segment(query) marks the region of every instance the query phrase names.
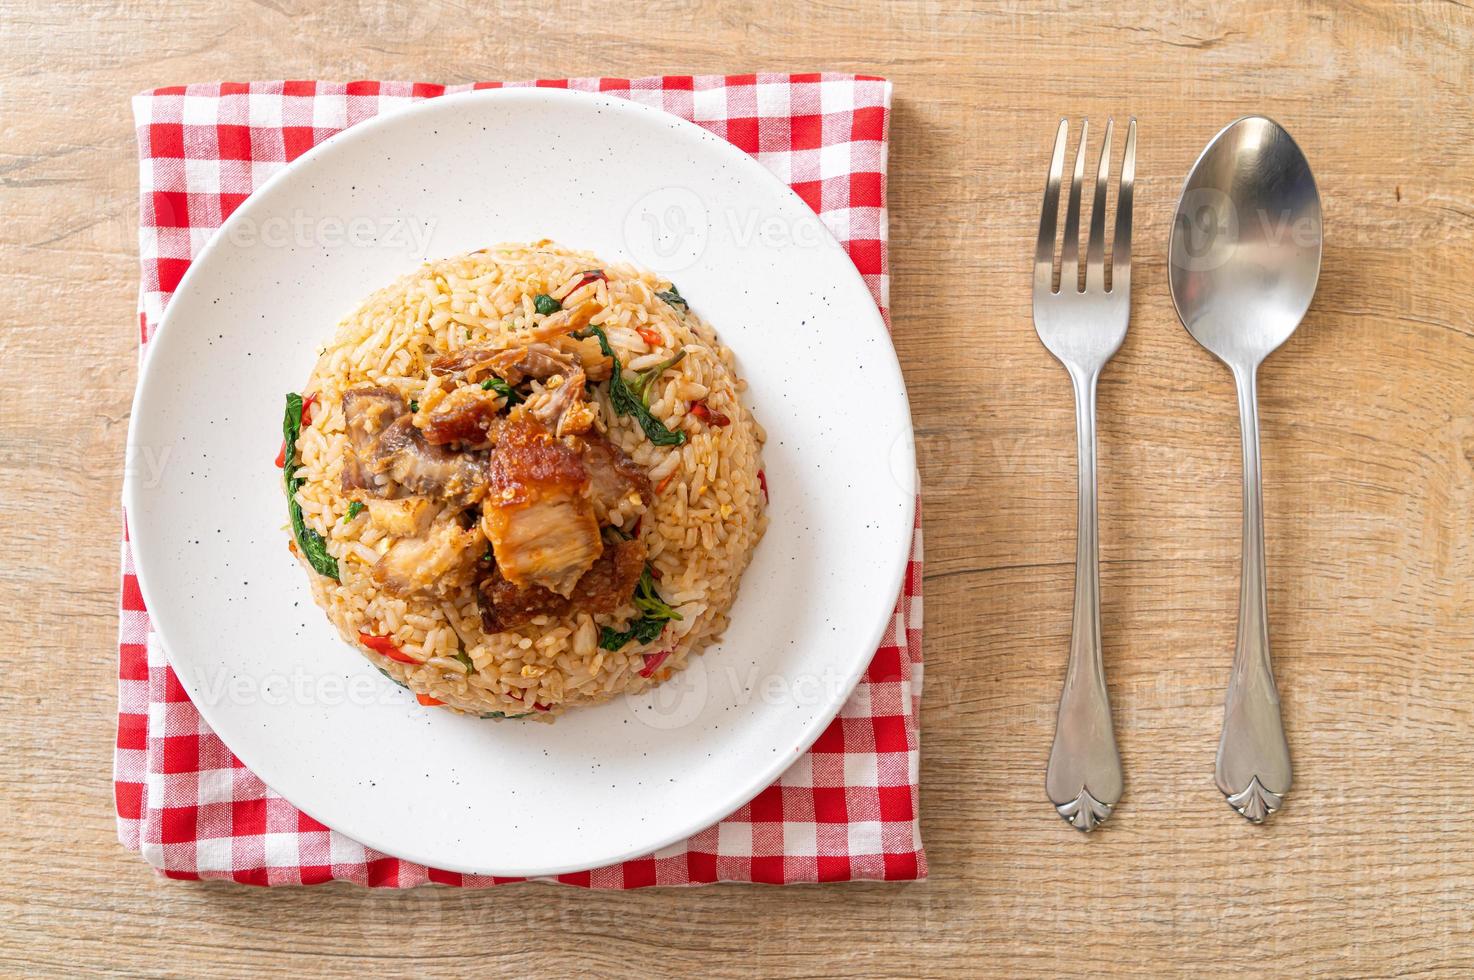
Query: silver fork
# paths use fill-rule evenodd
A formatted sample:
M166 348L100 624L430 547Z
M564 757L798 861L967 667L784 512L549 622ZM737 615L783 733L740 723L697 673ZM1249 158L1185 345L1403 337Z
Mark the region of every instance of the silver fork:
M1072 382L1076 411L1078 463L1078 510L1075 590L1071 645L1045 787L1060 816L1085 833L1109 817L1123 792L1123 774L1114 736L1102 659L1099 596L1095 420L1097 382L1102 368L1122 345L1129 323L1131 226L1136 134L1135 119L1129 123L1119 186L1109 285L1105 263L1105 217L1113 121L1108 123L1098 165L1082 291L1078 284L1081 193L1089 124L1084 121L1070 189L1061 256L1059 289L1054 288L1054 250L1068 121L1060 120L1043 201L1034 268L1033 313L1037 333L1047 349L1064 365Z

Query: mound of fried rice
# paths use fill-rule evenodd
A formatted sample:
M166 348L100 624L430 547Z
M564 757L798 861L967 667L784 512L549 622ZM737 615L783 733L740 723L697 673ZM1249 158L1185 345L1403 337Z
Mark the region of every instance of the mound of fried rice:
M301 484L296 496L308 527L322 535L339 568L339 582L306 568L315 599L345 639L390 677L418 694L420 702L493 718L551 718L564 710L656 685L681 669L724 631L740 579L766 526L760 455L764 432L743 404L733 356L696 312L657 296L671 284L654 274L545 242L503 245L428 263L373 294L338 325L301 392L313 402L297 443ZM606 385L595 386L589 400L599 408L596 427L648 473L656 499L633 529L644 544L662 599L680 613L652 643L629 642L616 651L600 648L601 627L622 628L639 614L631 603L605 616L576 611L561 618L540 617L520 628L487 634L472 585L439 597L418 593L398 599L378 588L368 572L389 543L369 520L345 520L352 502L342 492L341 475L348 446L342 395L361 386L383 386L415 400L432 384L429 362L468 346L510 341L539 322L534 296L570 293L590 267L604 270L608 281L595 283L603 309L589 322L602 328L626 371L641 371L662 359L637 328L660 333L665 351L686 350L685 358L661 375L649 398L652 415L688 438L672 448L652 444L634 418L615 415ZM718 428L687 417L698 403L731 421ZM387 638L398 658L365 647L363 637Z

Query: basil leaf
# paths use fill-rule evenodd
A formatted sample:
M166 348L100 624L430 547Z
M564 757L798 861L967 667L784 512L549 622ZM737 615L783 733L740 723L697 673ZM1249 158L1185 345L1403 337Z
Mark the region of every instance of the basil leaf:
M482 389L493 391L507 399L508 407L514 406L525 401L525 397L518 392L505 380L496 376L491 376L481 383Z
M648 439L656 445L667 446L680 445L686 443L686 434L681 431L672 431L650 413L639 394L632 392L624 380L620 361L611 348L604 330L597 326L589 326L583 330L572 333L573 338L582 339L596 335L603 355L611 358L610 400L617 414L621 416L632 416L637 420Z
M283 432L285 443L283 457L284 485L288 501L289 518L297 546L312 568L320 574L339 581L338 561L329 554L324 538L317 532L307 527L300 504L296 501L295 494L304 481L296 479L295 446L301 430L304 400L299 393L289 393L286 397L286 407L283 425Z
M664 291L658 291L655 295L674 308L680 309L683 313L689 311L689 305L685 299L680 295L676 286L672 283L669 289Z
M664 620L680 620L684 618L670 606L664 602L655 589L653 577L647 563L637 584L633 600L636 607L650 617L657 617Z
M561 303L557 300L546 294L539 294L534 297L534 305L535 309L538 314L547 315L557 312L562 309Z
M644 644L652 642L660 636L669 620L661 618L641 618L633 622L626 631L616 631L609 627L602 627L600 646L607 651L617 651L632 640Z
M384 668L376 666L376 669L387 678L397 685L409 691L409 687L401 681L389 674Z
M681 615L661 598L655 588L653 576L647 563L636 586L632 602L644 615L630 623L626 630L618 631L606 626L601 629L600 645L604 650L617 651L632 640L644 644L652 642L660 636L669 621L682 619Z
M349 506L342 522L351 522L365 509L365 505L361 501L355 500L350 502Z
M634 383L626 385L633 394L637 395L644 406L648 407L650 402L650 388L654 381L668 369L681 361L686 355L686 351L683 349L676 352L673 356L638 374Z

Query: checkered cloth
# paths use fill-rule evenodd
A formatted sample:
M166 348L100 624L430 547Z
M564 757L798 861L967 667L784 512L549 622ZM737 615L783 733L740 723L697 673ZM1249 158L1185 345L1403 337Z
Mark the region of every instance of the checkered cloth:
M867 672L845 707L810 750L773 785L713 827L647 857L555 878L567 884L611 889L743 880L776 883L924 877L927 869L918 831L918 711L922 679L921 534L918 514L910 562L891 622ZM479 887L507 880L439 871L379 853L319 824L260 782L208 728L166 662L140 595L124 523L118 722L114 775L120 840L170 878L227 878L251 884L308 884L341 879L372 886L409 887L428 882ZM304 81L169 87L138 95L134 102L140 157L141 342L145 348L189 263L220 224L256 187L306 150L351 125L418 100L500 83L453 86L382 82L327 83ZM785 181L817 212L853 258L884 315L888 314L885 185L890 84L877 77L823 74L593 78L525 83L600 92L654 106L699 124L749 153Z

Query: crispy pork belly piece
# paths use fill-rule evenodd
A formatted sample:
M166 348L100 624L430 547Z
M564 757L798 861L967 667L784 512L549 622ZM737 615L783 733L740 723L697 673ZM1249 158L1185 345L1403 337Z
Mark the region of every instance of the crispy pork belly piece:
M435 375L459 379L469 384L477 384L493 373L492 366L497 357L507 351L505 347L476 346L464 348L451 354L442 355L431 362L430 370Z
M469 584L473 579L478 561L485 551L484 535L479 528L464 529L453 517L442 516L420 535L396 539L371 570L372 579L390 594L401 598L417 592L443 595Z
M525 626L538 616L562 617L579 611L595 615L611 613L631 598L644 567L647 553L643 542L631 540L608 545L601 556L578 580L571 595L566 598L541 587L519 588L493 569L477 582L478 602L484 631L492 633Z
M597 381L609 380L613 366L595 338L573 338L570 333L583 327L603 307L589 300L573 310L560 311L525 333L500 344L473 346L436 358L431 365L431 371L437 375L459 377L470 383L478 383L493 373L515 386L528 378L544 379L556 374L567 374L573 365L580 366L589 380Z
M436 446L457 442L468 448L485 448L494 443L496 430L500 424L499 412L505 400L494 392L481 389L478 385L465 385L451 392L430 412L422 430L426 442Z
M478 383L490 375L496 375L515 387L528 378L544 379L560 374L566 375L578 365L578 357L561 351L551 344L542 342L464 348L456 353L439 357L431 365L431 371L437 375L463 378L469 383Z
M432 443L414 426L403 397L391 389L369 387L345 392L343 402L349 447L342 474L343 493L355 499L394 499L408 494L431 497L461 507L474 503L485 488L485 453L466 452L456 453Z
M609 511L622 507L629 513L647 509L654 500L651 483L645 470L605 436L595 431L582 436L580 440L583 461L590 478L590 495L596 515L601 522L606 522Z
M592 428L598 410L586 400L584 371L574 363L568 375L555 375L548 379L543 389L527 402L527 411L541 422L558 437L585 433Z
M389 500L374 498L367 499L366 506L370 521L375 527L390 537L414 537L425 533L439 508L426 497L407 497L400 499Z
M384 387L366 387L345 392L342 401L349 446L342 472L342 489L345 494L354 497L382 497L387 495L385 488L378 485L367 465L380 435L393 423L407 412L405 402L398 392Z
M611 613L631 599L644 568L647 556L646 546L639 540L621 540L606 547L605 552L578 581L570 598L573 610L597 614Z
M485 454L477 452L455 452L428 442L406 413L381 433L374 445L367 466L372 473L386 475L412 494L431 497L460 509L478 501L486 488Z
M603 551L596 515L589 497L590 481L579 452L555 437L543 424L520 409L504 423L497 446L492 450L487 468L488 482L481 522L503 577L519 587L540 586L567 598L578 581Z
M542 343L533 343L523 346L512 347L502 351L491 360L492 369L512 385L518 385L528 378L547 379L557 375L567 376L578 368L578 362L573 356L565 354L548 344Z

